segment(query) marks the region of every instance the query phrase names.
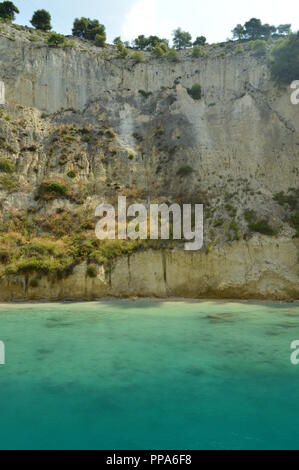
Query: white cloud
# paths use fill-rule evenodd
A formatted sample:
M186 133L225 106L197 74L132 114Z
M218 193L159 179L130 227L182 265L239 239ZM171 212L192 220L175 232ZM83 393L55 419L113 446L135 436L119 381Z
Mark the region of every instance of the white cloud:
M170 37L172 32L176 25L163 17L159 8L158 0L138 0L130 9L126 15L121 32L123 40L133 40L139 35L143 34L146 36L153 35L157 35L161 37Z

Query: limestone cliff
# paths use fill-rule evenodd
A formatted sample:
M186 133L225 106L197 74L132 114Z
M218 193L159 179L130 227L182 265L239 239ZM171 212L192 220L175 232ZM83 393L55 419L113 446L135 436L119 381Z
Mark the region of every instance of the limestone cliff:
M33 36L32 31L3 25L0 34L0 80L6 84L6 105L0 109L0 174L1 238L0 250L1 274L0 300L33 299L97 298L106 295L268 298L299 298L298 236L299 108L291 104L289 88L278 88L271 79L269 67L270 44L264 55L256 55L248 44L240 54L232 43L208 46L202 58L192 58L190 50L181 52L178 62L156 57L146 52L144 62L119 59L113 47L101 49L77 39L67 48L48 48L45 35ZM205 204L205 246L201 253L184 253L180 246L145 252L143 246L126 254L126 249L108 251L94 246L87 248L89 241L94 235L94 209L100 201L114 201L119 193L137 201L197 202ZM62 274L54 279L50 268L42 263L42 255L60 262ZM194 100L189 91L196 82L202 87L202 99ZM98 278L86 277L86 265L92 262L97 266ZM60 193L45 194L45 184L60 184ZM36 245L45 238L58 244L58 248ZM6 233L14 233L14 246L7 238ZM27 261L34 258L38 271ZM63 251L67 251L68 260L62 260ZM256 231L269 235L260 238ZM79 247L75 253L71 246Z
M7 277L0 282L0 297L2 301L55 300L95 300L105 296L120 297L156 297L161 298L174 297L199 298L271 299L298 299L298 242L285 239L272 240L259 236L247 241L236 242L209 253L188 253L181 251L147 251L118 259L110 272L99 266L97 277L91 280L86 274L86 263L77 266L71 275L59 281L52 281L46 276L40 278L38 284L31 282L36 280L36 274L21 276Z

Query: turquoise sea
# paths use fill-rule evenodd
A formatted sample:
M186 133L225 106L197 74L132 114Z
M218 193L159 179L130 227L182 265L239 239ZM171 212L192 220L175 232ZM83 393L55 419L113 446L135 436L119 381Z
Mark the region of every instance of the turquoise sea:
M7 449L190 449L299 449L299 366L293 366L290 361L290 343L299 338L299 304L245 302L164 302L148 300L128 301L107 300L91 303L31 304L0 305L0 339L5 343L6 364L0 366L0 449Z

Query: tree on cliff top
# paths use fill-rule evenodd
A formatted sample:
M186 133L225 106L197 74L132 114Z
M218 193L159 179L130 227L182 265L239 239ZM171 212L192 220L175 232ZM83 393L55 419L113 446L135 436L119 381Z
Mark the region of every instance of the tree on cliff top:
M101 46L104 46L106 41L106 33L104 25L100 24L98 20L92 20L89 18L85 18L83 17L79 19L75 19L72 31L72 34L77 37L82 38L89 40L96 40L98 45L101 41Z
M19 12L18 8L15 6L13 2L9 1L5 1L0 3L0 18L1 18L8 22L11 22L15 20L15 14L18 14Z
M276 82L288 85L299 77L299 32L296 34L292 34L285 38L281 40L276 44L272 50L271 57L271 70L272 76Z
M244 39L245 35L245 27L240 24L239 24L232 30L233 36L233 38L238 38L236 39L240 40Z
M190 47L192 47L192 37L190 33L188 32L182 31L182 29L181 28L177 28L173 33L173 43L176 49L184 49Z
M206 37L204 36L199 36L199 38L198 36L194 42L193 41L193 46L202 46L206 44Z
M272 36L275 37L286 36L291 33L291 24L282 24L277 27L267 24L262 24L261 20L256 18L252 18L243 25L239 24L232 30L233 36L239 40L248 40L267 39Z
M35 11L31 20L31 23L34 28L44 31L49 31L52 29L51 22L51 16L49 12L43 9Z

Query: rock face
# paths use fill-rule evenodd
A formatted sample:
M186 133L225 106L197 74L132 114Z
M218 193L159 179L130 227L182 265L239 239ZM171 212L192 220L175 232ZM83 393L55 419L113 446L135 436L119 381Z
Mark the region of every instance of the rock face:
M255 191L285 191L298 185L299 119L298 108L290 103L290 89L278 89L270 79L269 57L256 58L250 49L236 55L232 49L219 53L211 51L208 58L192 59L189 53L183 53L179 61L173 63L163 59L155 59L148 54L144 63L116 59L114 51L100 49L93 46L62 49L48 47L45 43L37 44L29 41L25 33L15 32L13 38L7 33L0 38L0 78L6 85L7 102L11 105L22 105L51 114L60 112L65 122L84 122L96 126L105 122L114 129L118 138L120 157L129 149L133 149L136 157L135 162L122 169L123 178L118 177L116 183L131 183L134 178L130 177L130 167L138 167L138 180L151 191L155 190L154 184L157 179L157 191L162 194L166 183L172 193L177 187L177 171L181 165L188 164L193 168L192 187L206 191L213 185L220 187L230 178L234 181L247 178ZM186 91L198 82L202 87L203 99L195 102ZM45 151L50 130L36 122L36 126L43 129L40 144ZM87 161L83 161L81 174L89 177L92 170Z
M3 270L0 291L0 300L87 298L98 298L105 295L122 296L157 296L269 298L299 298L298 245L295 239L296 204L279 204L273 195L280 192L294 196L299 181L299 108L290 103L290 89L277 87L270 78L269 53L259 58L247 45L242 53L236 53L233 44L206 47L208 56L193 59L190 52L181 52L178 62L155 58L146 52L144 63L118 59L114 48L101 49L78 40L69 48L49 48L43 34L37 38L30 32L3 25L0 34L0 80L5 83L6 103L0 115L0 157L13 162L15 175L1 179L0 197L3 232L9 227L12 214L21 214L35 223L37 236L52 233L45 221L52 220L62 213L81 218L101 201L114 201L118 194L123 194L135 200L205 203L205 246L203 252L191 254L179 250L142 252L118 259L109 270L99 267L99 279L86 278L86 263L78 262L71 276L51 284L44 275L36 287L30 287L30 274L10 276ZM69 188L69 197L41 201L37 196L40 185L45 180L63 181ZM272 227L272 237L252 237L263 221ZM202 87L202 98L197 101L190 96L190 88L197 83ZM255 215L249 226L248 214L254 211Z
M272 240L266 237L257 236L246 242L236 242L209 253L189 253L182 251L149 251L135 254L118 259L112 269L106 272L104 268L99 268L97 278L91 280L86 274L86 264L79 265L69 277L53 283L46 277L41 277L36 285L32 285L31 280L36 278L32 275L28 276L8 277L0 283L0 297L2 301L57 300L94 300L109 296L116 297L156 297L160 298L177 297L193 298L268 299L279 300L299 299L298 284L298 265L299 243L285 239Z

